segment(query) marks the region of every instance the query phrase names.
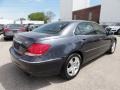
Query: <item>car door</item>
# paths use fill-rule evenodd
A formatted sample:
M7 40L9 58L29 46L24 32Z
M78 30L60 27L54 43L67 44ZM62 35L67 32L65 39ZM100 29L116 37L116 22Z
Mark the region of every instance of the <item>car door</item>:
M111 39L110 38L106 33L106 32L103 27L96 23L92 23L94 29L96 33L99 38L99 42L100 40L101 45L98 49L98 52L101 54L105 53L110 47L111 43Z
M89 22L85 22L78 24L78 25L75 31L75 35L77 36L78 40L80 40L80 42L82 38L82 44L80 50L83 54L84 55L84 59L86 59L83 61L88 61L93 59L98 56L99 56L100 52L99 54L98 48L101 47L101 43L100 36L99 37L94 29L93 25Z

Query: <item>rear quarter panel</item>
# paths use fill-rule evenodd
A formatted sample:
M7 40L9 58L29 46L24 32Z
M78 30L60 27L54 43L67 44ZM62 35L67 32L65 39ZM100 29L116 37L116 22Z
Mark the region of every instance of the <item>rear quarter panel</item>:
M45 58L44 57L48 59L63 58L67 57L70 53L80 49L81 45L82 45L82 41L78 40L79 39L75 36L68 36L70 37L66 36L68 37L55 38L57 39L50 38L46 40L40 41L37 42L49 44L51 45L51 47L48 52L44 55L41 57Z

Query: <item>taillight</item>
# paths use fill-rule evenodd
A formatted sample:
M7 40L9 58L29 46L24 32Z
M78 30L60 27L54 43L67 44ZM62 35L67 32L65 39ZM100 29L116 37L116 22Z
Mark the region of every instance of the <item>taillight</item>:
M20 32L21 30L21 32L25 32L25 28L21 28Z
M5 27L4 32L9 32L10 31L7 27L6 29Z
M26 53L24 54L31 56L37 56L45 54L48 50L49 50L50 46L49 44L42 44L37 43L33 44L29 47L28 48Z

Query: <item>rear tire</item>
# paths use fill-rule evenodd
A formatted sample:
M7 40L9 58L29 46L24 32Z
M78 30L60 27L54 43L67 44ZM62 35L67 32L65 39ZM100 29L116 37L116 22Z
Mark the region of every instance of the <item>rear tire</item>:
M8 38L6 37L4 37L4 40L8 40Z
M70 55L69 56L66 61L62 69L61 74L64 79L69 80L75 77L77 77L75 76L79 73L82 60L81 56L79 54L75 53Z

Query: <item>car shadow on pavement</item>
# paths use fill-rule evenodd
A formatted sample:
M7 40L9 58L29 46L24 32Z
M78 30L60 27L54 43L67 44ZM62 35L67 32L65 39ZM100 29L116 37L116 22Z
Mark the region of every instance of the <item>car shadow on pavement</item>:
M25 74L20 70L13 64L11 63L9 63L0 67L0 83L5 90L34 90L39 89L45 87L46 87L55 83L62 83L66 81L64 80L58 76L46 77L41 78L39 77L32 77L28 76Z
M4 40L4 37L0 37L0 42L9 42L13 40L12 38L11 38Z
M104 54L103 54L90 61L89 61L83 65L81 66L81 70L82 69L86 66L92 63L97 61L99 59L100 61L100 58L106 56L107 55L111 55L106 53Z
M3 87L6 90L34 90L43 88L49 86L53 84L59 83L63 83L67 81L65 80L64 80L60 77L59 76L43 77L39 78L41 77L32 77L28 76L14 65L13 63L10 63L6 64L0 67L0 83ZM87 66L87 65L92 63L98 60L100 58L105 56L103 55L107 55L105 54L104 54L100 56L93 60L92 60L89 62L85 64L81 67L81 69L85 69L83 68Z

